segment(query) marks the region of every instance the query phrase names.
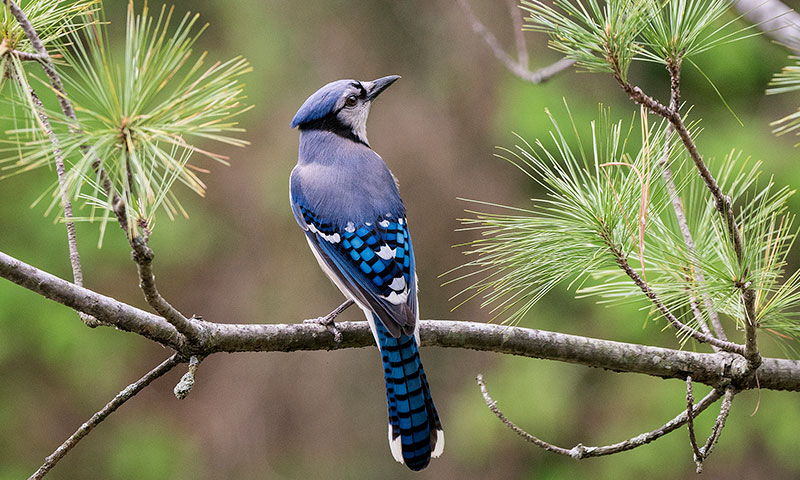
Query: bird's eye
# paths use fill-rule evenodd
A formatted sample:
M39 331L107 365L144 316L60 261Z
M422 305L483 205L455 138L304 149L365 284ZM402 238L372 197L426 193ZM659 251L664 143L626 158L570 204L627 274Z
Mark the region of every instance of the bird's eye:
M355 95L351 95L346 98L345 103L346 106L351 107L355 106L357 103L357 98Z

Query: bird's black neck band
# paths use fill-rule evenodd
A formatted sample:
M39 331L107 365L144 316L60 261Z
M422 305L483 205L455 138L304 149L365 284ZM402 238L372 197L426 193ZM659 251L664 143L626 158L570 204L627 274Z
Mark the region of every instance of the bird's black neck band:
M348 127L339 121L338 117L334 114L306 123L300 126L300 130L313 130L328 131L339 136L364 145L371 148L367 142L359 137Z

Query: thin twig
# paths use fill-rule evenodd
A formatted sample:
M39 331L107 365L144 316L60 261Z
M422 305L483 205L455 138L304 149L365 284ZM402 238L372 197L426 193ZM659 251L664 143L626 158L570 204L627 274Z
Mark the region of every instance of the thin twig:
M75 228L73 220L72 205L66 187L66 174L63 157L63 153L58 139L53 130L41 101L35 91L31 88L29 92L41 124L50 140L52 145L61 199L68 238L70 263L72 267L74 283L79 286L83 286L83 278L80 257L77 247Z
M702 473L702 462L708 458L719 439L723 428L729 415L733 399L736 393L734 387L728 386L725 391L720 410L711 434L704 445L701 449L701 460L697 467L697 473Z
M526 42L523 30L523 23L522 12L518 0L507 0L507 3L512 22L512 26L514 31L517 51L517 63L527 71L529 68L529 56Z
M23 61L42 61L43 57L39 54L32 53L14 50L10 53L16 57Z
M662 176L666 184L676 218L688 252L690 264L696 257L696 249L686 215L675 185L669 160L671 143L674 128L672 124L668 123L665 134L665 152L659 163L662 167ZM670 74L670 102L669 107L671 111L678 112L680 105L680 80L681 58L668 60L667 67ZM702 292L705 308L714 329L715 336L721 340L727 341L727 337L722 326L717 312L708 293ZM712 335L697 303L694 291L690 287L689 291L693 315L704 333ZM698 286L701 291L705 282L704 272L698 264L691 267Z
M170 371L173 367L182 362L182 356L174 354L138 380L124 389L118 394L105 406L83 424L63 443L50 455L34 474L30 476L28 480L37 480L42 478L84 437L107 417L128 400L134 396L156 379Z
M520 57L520 60L515 60L502 48L497 39L476 16L466 0L457 0L460 6L467 16L474 32L481 36L494 55L512 74L525 81L535 84L546 82L559 73L570 67L576 62L572 59L564 58L548 66L532 71L527 64L527 60L523 64L522 58L527 59L527 52L524 57Z
M678 111L673 111L645 93L638 87L632 85L623 79L619 71L612 62L612 71L615 79L634 102L646 106L649 110L667 120L672 124L693 161L699 173L714 199L715 207L725 220L729 239L740 266L744 266L743 245L739 228L737 224L730 197L724 194L713 176L707 167L683 121ZM757 347L757 334L755 296L750 282L743 282L739 279L745 313L745 327L746 343L740 354L746 358L751 372L756 370L760 365L762 360Z
M476 379L485 402L487 406L494 415L500 419L503 424L527 441L536 445L545 450L566 456L572 456L572 450L556 446L542 440L526 432L517 426L507 418L497 406L497 402L492 399L489 394L484 381L483 376L479 374Z
M185 336L189 344L195 344L199 341L200 331L196 321L186 317L166 300L157 289L155 282L155 277L152 270L152 261L154 257L154 252L139 235L130 239L133 250L132 257L137 265L140 281L140 287L148 304L160 315L176 328L179 333Z
M698 446L696 439L693 420L694 416L693 410L694 404L694 400L691 376L687 376L686 380L687 390L687 406L686 410L687 418L687 425L690 441L694 455L694 459L699 469L702 464L703 455Z
M506 417L499 409L496 402L491 398L486 388L482 375L477 375L477 381L485 402L489 408L505 425L524 439L546 450L578 460L586 458L604 456L630 450L649 443L677 429L688 421L687 411L683 411L667 423L656 429L615 444L603 446L585 446L580 443L570 449L557 446L541 440L518 427ZM723 395L719 389L714 389L692 408L692 415L696 417Z
M52 144L54 159L58 181L62 207L63 209L68 241L69 257L73 274L74 283L79 286L83 286L83 276L80 256L77 245L76 232L73 217L72 205L66 187L66 173L63 158L63 151L50 123L41 101L35 91L31 88L29 92L41 124ZM94 327L101 325L97 319L85 314L80 313L79 317L87 326Z

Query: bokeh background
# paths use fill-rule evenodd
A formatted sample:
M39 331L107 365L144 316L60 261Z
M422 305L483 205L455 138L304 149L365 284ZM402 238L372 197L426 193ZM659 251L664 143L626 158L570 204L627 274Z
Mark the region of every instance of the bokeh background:
M288 175L296 160L297 134L287 126L297 108L317 87L338 78L372 79L393 73L404 76L373 106L368 137L399 179L413 229L423 318L486 321L491 317L472 302L453 312L449 297L467 284L442 287L439 275L465 261L456 245L474 238L474 233L456 231L468 205L458 196L525 207L537 192L535 184L506 162L493 157L495 146L514 146L514 131L531 141L548 133L547 107L564 120L564 98L582 129L596 116L598 102L612 107L614 115L628 119L636 108L607 75L567 72L546 85L529 85L507 72L470 28L466 15L450 0L300 2L288 0L222 2L176 1L176 11L197 10L210 25L199 42L213 60L246 55L255 70L247 78L247 94L255 107L240 118L251 146L222 152L231 156L232 166L211 165L206 199L181 192L191 219L159 220L151 240L160 289L180 310L219 322L295 322L327 313L343 300L318 268L288 208ZM171 393L184 368L165 375L103 423L55 468L48 479L410 478L413 474L392 460L386 440L386 412L383 381L374 347L333 352L218 354L203 361L192 395L180 402ZM521 441L487 411L473 378L483 372L491 392L510 419L541 438L566 446L613 443L657 427L684 408L684 384L559 363L468 351L425 348L423 358L448 439L444 455L415 478L657 479L696 478L685 429L631 452L579 462L545 452ZM87 329L73 312L3 280L0 284L0 479L26 478L57 445L120 390L171 353L138 336L105 328ZM687 65L682 93L706 128L698 142L703 155L721 157L734 148L765 162L764 171L786 184L800 185L794 139L773 136L767 123L796 109L800 95L763 96L770 76L788 62L786 50L762 37L715 49L697 60L745 125L738 125L704 77ZM753 391L737 396L728 425L701 478L750 479L800 478L800 405L796 394ZM54 182L54 171L42 169L0 182L0 250L64 278L70 278L64 229L31 203ZM523 326L676 348L675 336L636 305L608 308L588 299L576 299L563 285L544 298L523 321ZM110 227L102 249L97 249L98 227L82 223L77 229L88 287L145 309L134 267L120 231ZM474 10L510 52L514 48L506 1L470 0ZM663 99L669 90L662 67L636 63L630 78ZM540 35L528 33L532 64L544 66L560 58ZM107 13L119 43L126 1L105 0ZM712 408L698 420L698 432L709 432L715 415ZM764 352L778 356L782 352L766 340ZM340 318L361 320L352 308Z

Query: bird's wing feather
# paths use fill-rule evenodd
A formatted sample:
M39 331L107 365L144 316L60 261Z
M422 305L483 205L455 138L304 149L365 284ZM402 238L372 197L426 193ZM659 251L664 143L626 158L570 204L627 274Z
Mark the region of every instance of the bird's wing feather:
M293 210L304 228L312 246L344 285L354 298L374 312L392 335L396 337L402 333L408 335L413 334L416 323L416 290L412 247L408 233L408 227L404 218L385 218L357 225L351 221L342 228L338 228L318 218L311 211L293 201Z

